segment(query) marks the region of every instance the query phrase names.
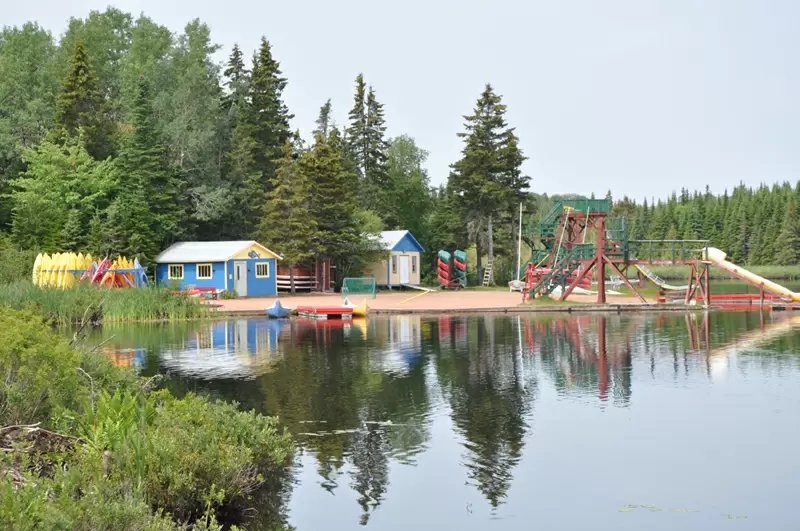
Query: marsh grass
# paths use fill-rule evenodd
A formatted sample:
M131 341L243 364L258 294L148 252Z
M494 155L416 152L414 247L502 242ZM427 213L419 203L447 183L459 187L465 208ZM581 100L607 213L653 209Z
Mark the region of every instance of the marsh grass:
M192 319L205 317L210 314L210 309L201 304L198 300L157 288L110 289L99 286L83 284L67 289L36 286L26 280L0 285L0 306L18 309L30 308L42 314L46 319L55 324L64 325L83 322L87 318L93 321L116 322L170 320Z

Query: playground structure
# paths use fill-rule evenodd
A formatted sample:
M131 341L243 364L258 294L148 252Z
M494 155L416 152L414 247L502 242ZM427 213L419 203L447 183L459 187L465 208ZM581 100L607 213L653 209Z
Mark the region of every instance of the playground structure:
M457 250L451 255L448 251L441 250L438 252L437 265L437 275L439 283L442 288L454 288L458 289L467 287L467 270L466 266L467 258L465 251Z
M98 262L93 260L91 254L73 253L56 253L51 256L47 253L38 255L35 261L32 274L32 281L35 285L45 287L71 288L83 282L105 286L111 288L140 287L148 284L145 268L139 262L138 257L132 260L121 256L112 261L107 257Z
M643 304L647 302L635 285L629 279L627 273L632 266L641 280L648 279L664 291L683 292L685 304L700 302L707 306L712 302L709 287L709 267L713 266L759 288L763 301L766 292L774 294L785 301L800 302L800 295L725 260L725 253L710 246L708 240L629 240L626 218L609 218L610 200L579 199L558 201L537 225L529 224L528 239L534 249L533 255L527 265L523 295L523 301L551 294L560 289L559 300L565 300L578 288L585 288L594 274L597 282L597 304L606 303L606 272L616 275L636 296ZM689 269L688 283L684 286L671 286L646 267L647 265L687 265Z

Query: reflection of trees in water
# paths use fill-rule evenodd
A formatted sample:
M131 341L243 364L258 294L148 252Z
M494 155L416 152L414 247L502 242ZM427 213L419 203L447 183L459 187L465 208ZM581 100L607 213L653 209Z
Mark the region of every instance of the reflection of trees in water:
M331 492L338 488L344 465L349 465L348 474L363 512L361 519L363 525L384 498L388 488L389 459L396 456L401 462L412 463L429 437L427 424L428 396L424 363L411 364L405 372L383 372L376 360L388 347L388 338L381 336L380 330L370 329L368 343L356 327L330 326L321 331L322 324L295 323L291 326L305 328L292 330L294 342L286 344L285 357L272 373L266 374L259 379L266 411L278 415L297 437L298 443L315 455L322 486Z
M456 340L453 333L441 339L436 352L436 367L440 385L451 406L453 422L465 438L466 462L469 477L494 507L502 503L510 486L514 468L520 459L527 427L526 418L531 412L535 386L532 369L526 369L517 351L517 321L505 318L495 319L492 315L481 318L470 318L467 337ZM453 320L453 332L464 324L458 320Z
M371 510L376 510L387 492L389 467L387 456L389 452L389 443L384 430L369 425L366 428L357 432L350 440L350 447L353 470L351 474L353 487L359 495L358 502L362 509L361 524L366 525L369 519Z

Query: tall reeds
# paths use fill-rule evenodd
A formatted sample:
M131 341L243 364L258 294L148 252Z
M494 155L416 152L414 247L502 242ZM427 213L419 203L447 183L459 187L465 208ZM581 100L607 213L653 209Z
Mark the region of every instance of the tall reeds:
M17 309L34 308L55 324L65 325L82 322L86 319L109 322L172 320L201 318L210 315L210 308L201 304L199 300L158 288L143 288L109 289L101 286L87 285L79 285L73 288L64 289L34 286L30 281L19 281L0 285L0 305Z

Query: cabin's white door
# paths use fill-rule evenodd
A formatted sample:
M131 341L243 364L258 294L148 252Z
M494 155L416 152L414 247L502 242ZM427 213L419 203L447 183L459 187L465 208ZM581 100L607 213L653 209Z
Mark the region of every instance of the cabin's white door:
M400 270L399 268L400 276L400 284L410 284L410 256L400 256L399 258Z
M234 292L239 296L247 296L247 262L234 262Z

